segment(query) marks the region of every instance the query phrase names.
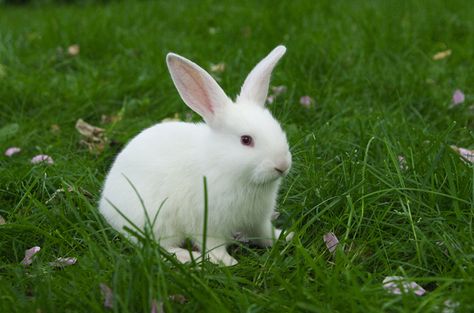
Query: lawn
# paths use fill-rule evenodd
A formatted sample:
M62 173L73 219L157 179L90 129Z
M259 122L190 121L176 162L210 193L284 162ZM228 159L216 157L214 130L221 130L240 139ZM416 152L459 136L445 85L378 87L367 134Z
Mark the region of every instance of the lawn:
M151 312L269 312L474 312L474 166L450 146L474 149L474 6L468 1L328 1L187 1L134 1L0 5L0 214L6 222L0 226L0 312ZM240 263L233 267L219 267L212 264L179 264L162 253L149 237L139 246L130 243L109 227L96 211L102 182L112 161L124 144L141 130L167 118L200 120L182 103L166 69L165 55L172 50L211 70L212 65L224 63L212 73L229 95L235 96L249 70L277 44L284 44L289 50L275 70L271 84L288 88L268 106L286 131L293 156L293 168L280 189L277 225L296 233L290 244L279 242L268 250L243 244L232 247L231 253ZM422 286L427 291L421 297L410 291L396 295L385 289L382 281L388 276L401 276ZM92 144L74 128L78 118L105 130L106 141ZM341 241L333 254L328 250L322 237L332 231ZM26 250L35 246L41 247L29 266L21 264ZM51 156L54 164L31 164L31 159L40 154ZM78 259L74 265L59 267L53 262L66 257ZM8 158L3 152L14 145L22 151ZM303 95L312 98L309 106L299 103Z

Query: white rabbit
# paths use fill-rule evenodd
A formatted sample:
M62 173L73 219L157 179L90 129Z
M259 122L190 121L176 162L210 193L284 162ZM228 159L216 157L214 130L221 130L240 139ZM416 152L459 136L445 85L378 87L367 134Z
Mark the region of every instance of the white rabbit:
M166 122L152 126L133 138L117 157L106 179L100 202L100 211L109 223L116 229L123 232L124 225L133 228L129 222L143 229L147 222L145 211L151 221L156 218L152 231L159 244L183 262L191 260L191 254L180 246L189 237L202 252L203 241L204 205L203 176L207 178L208 194L208 216L206 246L207 257L212 262L230 266L238 262L226 252L226 246L233 242L233 233L240 232L262 246L269 246L280 236L281 230L272 228L271 220L281 179L290 171L291 157L286 137L279 124L264 106L268 91L271 72L278 61L286 51L285 46L278 46L251 71L244 83L235 103L231 101L212 77L198 65L176 54L168 53L166 60L173 81L181 97L190 108L203 117L205 123ZM199 258L201 253L194 251L192 258Z

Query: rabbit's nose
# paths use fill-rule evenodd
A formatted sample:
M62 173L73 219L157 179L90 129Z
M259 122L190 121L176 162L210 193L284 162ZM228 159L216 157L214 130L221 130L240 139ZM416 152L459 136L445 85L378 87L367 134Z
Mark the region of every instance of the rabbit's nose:
M279 174L284 174L288 169L290 165L289 162L285 161L277 164L276 165L274 168Z

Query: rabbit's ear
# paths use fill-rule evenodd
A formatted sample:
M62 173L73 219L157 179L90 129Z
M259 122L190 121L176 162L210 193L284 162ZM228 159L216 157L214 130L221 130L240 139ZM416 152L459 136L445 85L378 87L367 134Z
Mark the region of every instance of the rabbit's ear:
M169 71L173 81L183 101L194 111L203 117L206 122L211 125L216 122L216 114L226 105L231 101L213 78L204 70L201 67L189 60L173 53L169 53L166 58Z
M285 46L279 45L266 57L257 64L247 77L242 87L241 92L237 100L237 101L242 100L254 103L259 105L264 106L268 92L271 73L276 64L283 55L285 54L286 50Z

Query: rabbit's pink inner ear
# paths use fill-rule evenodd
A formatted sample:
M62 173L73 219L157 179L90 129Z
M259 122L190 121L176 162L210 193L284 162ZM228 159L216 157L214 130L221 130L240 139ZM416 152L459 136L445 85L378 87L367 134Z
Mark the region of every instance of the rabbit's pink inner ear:
M215 119L215 114L219 109L230 101L218 84L207 72L194 63L182 57L170 53L167 58L168 66L174 83L181 97L189 107L204 118L207 123L213 123Z
M185 102L194 110L201 114L215 113L211 101L208 92L204 86L205 84L201 76L194 71L190 69L185 66L181 66L182 74L177 76L177 82L184 88L181 88L180 94Z

